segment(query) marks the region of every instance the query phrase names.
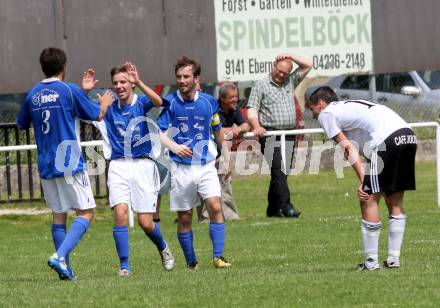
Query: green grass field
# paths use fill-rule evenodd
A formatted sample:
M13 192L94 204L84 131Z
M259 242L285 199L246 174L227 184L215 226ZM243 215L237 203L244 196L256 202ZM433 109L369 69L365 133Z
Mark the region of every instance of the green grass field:
M55 273L47 268L46 259L53 253L49 215L29 216L0 216L0 307L17 306L48 307L74 305L78 307L141 307L350 307L354 306L365 307L427 307L440 305L438 285L440 271L439 236L440 211L436 202L435 166L431 164L417 165L418 191L406 193L406 206L408 218L400 269L371 272L357 272L354 267L363 259L359 213L355 191L357 183L351 170L345 169L346 179L336 179L333 172L322 172L318 175L303 175L289 177L295 204L303 212L300 219L265 218L268 177L235 180L234 185L235 196L242 220L227 224L226 257L234 264L229 270L217 270L211 267L211 248L207 224L194 223L196 252L201 266L195 272L188 272L176 236L174 216L168 209L168 200L164 200L161 228L165 237L169 242L177 261L177 267L171 273L162 270L158 253L138 227L130 232L133 276L127 280L117 277L118 263L113 241L111 212L104 206L98 208L95 221L72 257L72 264L80 280L72 282L59 281ZM385 207L382 203L383 223L380 252L381 260L385 259L387 230Z

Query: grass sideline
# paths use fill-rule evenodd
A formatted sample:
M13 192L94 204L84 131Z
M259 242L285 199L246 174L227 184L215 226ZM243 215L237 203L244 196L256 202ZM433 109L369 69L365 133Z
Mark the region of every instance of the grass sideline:
M158 253L138 227L130 232L132 265L134 274L130 279L120 279L117 275L118 264L112 236L112 213L103 206L98 208L95 221L72 257L72 264L80 280L73 282L61 282L45 263L53 250L50 232L50 215L25 216L9 215L0 217L0 298L2 307L20 306L49 307L74 304L81 307L101 306L124 307L221 307L225 306L242 307L335 307L348 306L371 307L427 307L440 305L440 296L437 287L440 270L440 256L438 252L440 211L436 204L435 166L431 164L417 164L418 191L407 193L406 200L408 218L402 258L402 268L395 270L382 270L375 272L357 272L353 269L362 259L359 213L355 192L357 182L352 171L345 168L345 179L336 179L334 172L322 172L318 175L303 174L289 177L295 203L302 212L301 219L265 218L266 196L269 178L263 177L234 181L234 193L242 220L227 224L226 256L234 264L229 270L214 270L210 264L211 250L207 224L194 223L196 252L201 266L197 271L189 272L185 269L183 256L177 241L173 215L168 209L168 200L164 200L161 228L176 258L177 266L173 272L163 272ZM380 248L381 261L386 257L387 226L385 208L382 203L383 225Z

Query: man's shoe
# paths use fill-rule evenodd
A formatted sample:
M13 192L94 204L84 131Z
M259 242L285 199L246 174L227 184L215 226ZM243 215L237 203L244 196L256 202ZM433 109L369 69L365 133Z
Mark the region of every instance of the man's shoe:
M289 204L286 210L285 208L282 212L285 217L298 218L300 216L301 212L296 210L293 206L294 205Z
M60 280L73 280L74 278L71 274L66 263L65 262L64 258L60 259L58 258L57 254L55 254L48 258L48 264L50 268L55 270L59 276Z
M192 261L194 262L191 262L187 264L187 268L189 271L193 271L197 269L198 267L198 262L196 261Z
M127 269L123 268L125 269L120 269L118 273L118 276L123 278L127 278L131 276L131 271L128 269Z
M232 264L226 260L223 256L218 256L220 257L214 257L213 260L213 264L215 268L228 268L232 266Z
M386 268L395 269L400 268L400 262L393 262L383 261L383 265L385 269Z
M164 250L160 251L160 254L162 262L163 268L167 271L171 271L175 266L175 260L170 250L169 246L167 242L165 242L166 244L166 248L165 246Z
M276 210L278 211L272 212L267 211L267 217L275 217L282 218L286 216L284 215L282 210L280 209Z
M378 263L376 263L372 265L368 265L364 262L365 263L358 264L357 269L359 271L370 271L379 270L380 268L380 267Z

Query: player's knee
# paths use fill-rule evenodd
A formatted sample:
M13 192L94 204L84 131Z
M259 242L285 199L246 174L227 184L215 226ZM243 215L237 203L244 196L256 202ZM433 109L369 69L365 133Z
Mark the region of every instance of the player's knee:
M127 224L128 218L128 206L127 206L124 204L121 204L117 205L113 208L115 220L115 225L120 226L124 226Z
M154 230L154 225L153 221L139 221L139 225L144 231L148 233L152 233Z
M213 215L217 215L217 214L221 213L221 204L219 200L217 200L210 202L210 204L208 206L210 210L210 211Z
M93 209L88 209L90 210L78 210L77 212L77 216L80 216L85 218L91 222L92 221L94 217L94 213Z
M138 222L139 226L146 232L149 233L153 232L154 228L153 215L152 213L138 213Z
M181 213L179 214L178 215L178 224L179 230L184 229L190 229L192 225L192 215L189 213Z

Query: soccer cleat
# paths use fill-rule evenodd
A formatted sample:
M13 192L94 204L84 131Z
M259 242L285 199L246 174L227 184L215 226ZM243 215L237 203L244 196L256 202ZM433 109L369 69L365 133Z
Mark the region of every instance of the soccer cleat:
M131 276L131 274L130 270L125 268L121 268L118 273L118 276L121 277L126 278Z
M190 271L196 270L198 267L198 262L196 261L194 261L187 264L187 269Z
M76 275L73 271L71 267L69 266L71 265L67 265L68 270L70 274L71 278L70 280L74 280L76 281L78 279Z
M175 266L175 260L170 250L168 243L166 241L166 246L160 253L161 258L163 267L166 271L171 271Z
M213 264L215 268L228 268L232 266L232 264L226 260L223 256L218 256L220 257L214 257L213 260Z
M55 254L48 258L48 264L50 268L55 270L59 276L60 280L74 280L75 276L72 276L65 262L64 258L59 259L57 255L58 254Z
M370 271L379 270L380 268L379 264L377 263L376 263L372 265L368 265L365 263L360 263L362 264L358 264L357 269L359 271Z
M393 262L383 261L383 264L384 268L392 268L390 269L396 268L400 268L400 262Z

